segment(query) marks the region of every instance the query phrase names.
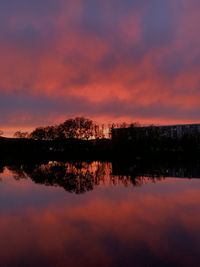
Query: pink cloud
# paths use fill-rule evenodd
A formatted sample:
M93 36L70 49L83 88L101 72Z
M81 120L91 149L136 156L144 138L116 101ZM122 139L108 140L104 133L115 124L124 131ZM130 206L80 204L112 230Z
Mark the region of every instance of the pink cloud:
M92 112L86 107L81 110L52 112L52 124L58 118L80 114L93 116L97 119L104 118L111 120L126 118L133 121L138 120L144 123L150 119L143 114L143 109L149 109L153 106L155 110L160 109L162 116L158 118L157 114L152 112L151 121L156 123L172 121L183 122L191 122L200 120L198 115L199 99L199 75L200 69L199 62L200 58L199 49L200 40L198 32L198 26L200 19L196 1L194 0L189 3L183 0L176 4L173 0L165 2L163 6L156 0L150 5L145 5L137 1L120 3L100 1L93 3L89 0L85 2L80 0L66 3L59 0L55 8L53 1L47 10L43 10L43 4L40 8L40 13L35 13L34 8L38 8L38 3L33 4L32 9L27 5L23 5L21 9L12 10L6 9L12 16L2 17L8 23L0 31L0 35L3 41L0 46L0 93L12 95L17 92L22 95L32 96L36 98L45 97L60 101L59 99L81 98L93 105L103 105L110 102L110 110L114 101L121 101L130 105L140 107L141 114L132 112L128 114L119 111L116 115L100 111ZM171 109L180 111L171 118ZM28 117L34 116L28 109ZM34 117L34 121L40 123L39 118ZM39 106L40 111L45 110L44 106ZM22 113L18 108L15 113ZM166 107L164 112L160 106ZM182 118L179 114L184 110ZM7 110L3 111L7 117ZM189 115L184 117L184 112Z

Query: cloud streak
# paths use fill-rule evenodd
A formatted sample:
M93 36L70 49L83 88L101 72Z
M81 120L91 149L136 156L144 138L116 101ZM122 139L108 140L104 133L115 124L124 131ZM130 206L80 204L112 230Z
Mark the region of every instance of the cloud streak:
M198 26L200 22L198 1L172 0L165 1L152 0L151 2L135 0L98 1L85 0L68 1L58 0L27 1L21 0L16 3L10 0L0 2L0 88L1 118L0 125L11 125L15 116L22 116L24 124L54 123L62 118L81 114L105 120L128 118L129 120L145 122L150 120L155 123L175 121L180 122L191 122L199 120L200 88L199 74L200 70L200 38Z

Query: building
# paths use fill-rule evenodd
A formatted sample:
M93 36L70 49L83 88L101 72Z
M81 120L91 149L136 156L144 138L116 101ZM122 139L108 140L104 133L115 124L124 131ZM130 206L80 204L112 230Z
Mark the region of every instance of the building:
M136 127L120 128L116 128L112 129L112 140L115 141L128 141L140 139L142 137L150 137L148 136L157 137L167 137L175 139L179 139L185 136L188 136L193 137L199 135L200 135L200 124L184 124L182 125L175 125L155 126L146 126Z

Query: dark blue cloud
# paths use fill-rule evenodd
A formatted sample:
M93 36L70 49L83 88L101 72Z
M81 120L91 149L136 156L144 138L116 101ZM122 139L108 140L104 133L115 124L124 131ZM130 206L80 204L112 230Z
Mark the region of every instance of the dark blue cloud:
M55 12L60 10L62 4L61 1L57 0L19 0L15 1L11 0L1 0L0 3L0 13L1 15L10 17L14 15L21 14L27 15L31 14L31 16L39 16L43 15L55 14Z
M107 35L112 32L114 33L115 27L114 22L115 18L111 15L112 16L108 16L108 14L104 8L101 1L97 0L97 1L90 0L86 0L85 2L84 0L84 10L79 22L77 25L80 31L83 32L96 35L102 37L108 36Z
M162 45L166 46L174 40L176 31L176 15L177 15L173 9L172 2L168 1L152 0L145 9L142 19L143 39L145 46L151 49L152 47L154 48L161 47Z
M145 105L131 102L133 101L125 102L117 99L109 100L99 103L92 102L82 97L53 98L41 96L35 96L28 94L27 95L16 93L11 95L0 93L0 123L9 125L11 121L12 126L24 123L23 118L20 120L20 114L22 114L30 116L28 123L36 125L47 125L53 123L52 118L60 115L68 117L71 116L75 116L79 114L86 116L102 116L108 116L112 117L116 120L121 117L127 117L136 118L157 120L157 119L186 120L190 121L192 120L198 122L200 119L200 107L195 107L191 109L186 109L185 107L181 106L160 103ZM14 117L14 121L10 118Z
M50 0L26 0L13 1L11 0L0 0L0 41L5 44L11 46L15 48L28 49L30 54L35 51L46 48L50 46L51 42L55 42L55 39L57 35L56 28L54 21L54 18L59 15L62 9L62 5L60 1Z

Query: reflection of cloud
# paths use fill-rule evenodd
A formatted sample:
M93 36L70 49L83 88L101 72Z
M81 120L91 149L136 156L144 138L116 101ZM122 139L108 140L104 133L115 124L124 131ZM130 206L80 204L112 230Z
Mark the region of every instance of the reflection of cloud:
M1 263L10 266L23 264L30 266L38 266L42 263L49 266L62 266L66 263L70 266L82 266L87 263L87 266L116 266L120 262L125 262L127 266L133 266L133 262L139 266L154 265L163 266L196 266L199 258L198 250L200 218L198 214L199 206L199 184L196 180L193 184L181 184L167 181L159 187L155 186L147 191L135 190L135 192L126 190L126 194L119 195L119 191L108 190L104 193L100 192L81 199L70 206L67 198L59 202L58 196L55 204L51 203L41 207L33 208L33 202L29 202L28 208L26 201L20 203L27 207L19 217L16 212L2 214L0 224L0 231L3 242L0 248Z
M22 100L30 97L29 106L36 105L41 114L34 117L35 124L40 123L42 116L44 121L49 111L44 99L51 103L57 101L51 115L56 118L80 113L102 117L115 117L116 112L118 117L127 117L143 121L148 120L150 112L152 120L168 120L172 118L172 110L177 121L185 120L190 121L199 120L197 107L199 106L199 48L200 40L198 32L198 26L200 21L197 0L186 1L182 0L177 3L171 0L162 1L154 0L150 2L134 0L98 1L85 0L70 1L57 0L28 1L21 0L16 3L10 0L3 0L0 4L0 58L0 94L9 93L5 103L7 108L2 109L2 114L6 116L9 125L11 121L8 115L9 108L21 115L19 107L13 104L13 100L16 96L16 92L22 92ZM113 107L113 99L117 99L129 107L136 107L137 111L126 112L115 104ZM27 111L29 117L33 116L34 111L28 109L25 100L21 105L23 114ZM73 101L74 97L85 97L85 106L80 108L77 100ZM59 97L66 101L66 110L57 108L60 104ZM25 119L23 123L33 123ZM100 107L95 110L96 102ZM160 112L160 119L156 116ZM117 111L112 113L112 109Z

